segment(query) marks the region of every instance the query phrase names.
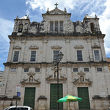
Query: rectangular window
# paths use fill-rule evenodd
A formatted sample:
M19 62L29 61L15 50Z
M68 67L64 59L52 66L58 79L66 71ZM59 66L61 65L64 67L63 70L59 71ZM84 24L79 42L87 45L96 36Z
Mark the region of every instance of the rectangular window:
M82 50L77 50L77 60L79 61L83 61L82 54Z
M99 50L94 50L94 57L95 61L99 61L100 59Z
M36 51L31 51L31 57L30 61L36 61Z
M84 68L84 72L89 72L89 68Z
M53 32L53 21L50 21L50 31Z
M40 68L35 68L35 72L40 72Z
M102 72L102 68L97 68L97 72Z
M58 50L54 50L53 53L53 61L56 61L58 59L58 55L60 51Z
M78 68L73 68L73 72L78 72Z
M55 32L58 32L58 21L55 21Z
M63 21L60 21L60 32L63 32Z
M19 57L19 51L14 51L13 62L17 62Z
M29 68L24 68L24 72L28 72L29 70Z

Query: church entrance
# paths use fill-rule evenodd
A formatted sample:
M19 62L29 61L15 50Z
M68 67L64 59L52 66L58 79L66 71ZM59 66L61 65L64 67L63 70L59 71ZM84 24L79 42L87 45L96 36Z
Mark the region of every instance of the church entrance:
M24 100L24 104L25 106L29 106L33 108L34 110L35 98L35 87L26 87L25 89Z
M62 98L63 96L63 85L61 84L57 85L59 84L50 84L50 110L57 110L58 105L57 101L58 99L58 95L59 93L59 98ZM59 103L59 110L63 110L63 103ZM58 90L59 88L59 92Z
M77 102L79 103L79 110L90 110L90 106L89 97L88 87L79 87L77 88L78 90L78 97L81 97L83 99L81 102Z

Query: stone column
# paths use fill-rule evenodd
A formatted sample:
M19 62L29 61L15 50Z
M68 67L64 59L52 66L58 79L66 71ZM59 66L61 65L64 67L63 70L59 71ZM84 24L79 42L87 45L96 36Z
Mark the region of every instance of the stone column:
M8 56L7 62L11 62L13 55L13 46L15 42L14 41L10 41L10 46Z

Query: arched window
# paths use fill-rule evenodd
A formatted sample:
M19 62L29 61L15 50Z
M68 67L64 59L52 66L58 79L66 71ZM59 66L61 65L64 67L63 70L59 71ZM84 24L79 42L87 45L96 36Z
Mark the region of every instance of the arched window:
M22 32L23 28L23 24L19 24L18 31L18 32Z
M94 32L94 23L90 23L91 32Z

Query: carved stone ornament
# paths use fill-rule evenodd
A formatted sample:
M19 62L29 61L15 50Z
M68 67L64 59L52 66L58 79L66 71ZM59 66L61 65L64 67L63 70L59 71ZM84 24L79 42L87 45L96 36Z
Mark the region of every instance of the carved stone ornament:
M28 77L28 78L25 79L25 77L21 82L21 84L24 85L36 85L42 83L38 80L40 79L36 79L34 78L35 74L36 73L31 72L27 73Z
M102 48L100 46L95 43L92 47L93 48Z
M83 49L85 47L82 45L77 45L73 48L78 49Z
M63 47L56 45L58 46L53 46L50 48L55 49L61 49Z
M46 78L47 81L57 81L57 75L53 74L55 75L48 75ZM60 75L59 77L59 81L66 81L67 79L65 75Z
M32 45L28 48L31 49L39 49L39 47L37 46Z
M80 76L85 76L85 73L81 71L77 74Z
M19 46L14 46L13 49L21 49L21 47Z
M78 73L79 78L78 76L78 78L74 78L73 83L74 85L79 86L91 86L92 82L93 81L90 81L89 77L87 80L85 77L85 73L82 72L82 71Z

